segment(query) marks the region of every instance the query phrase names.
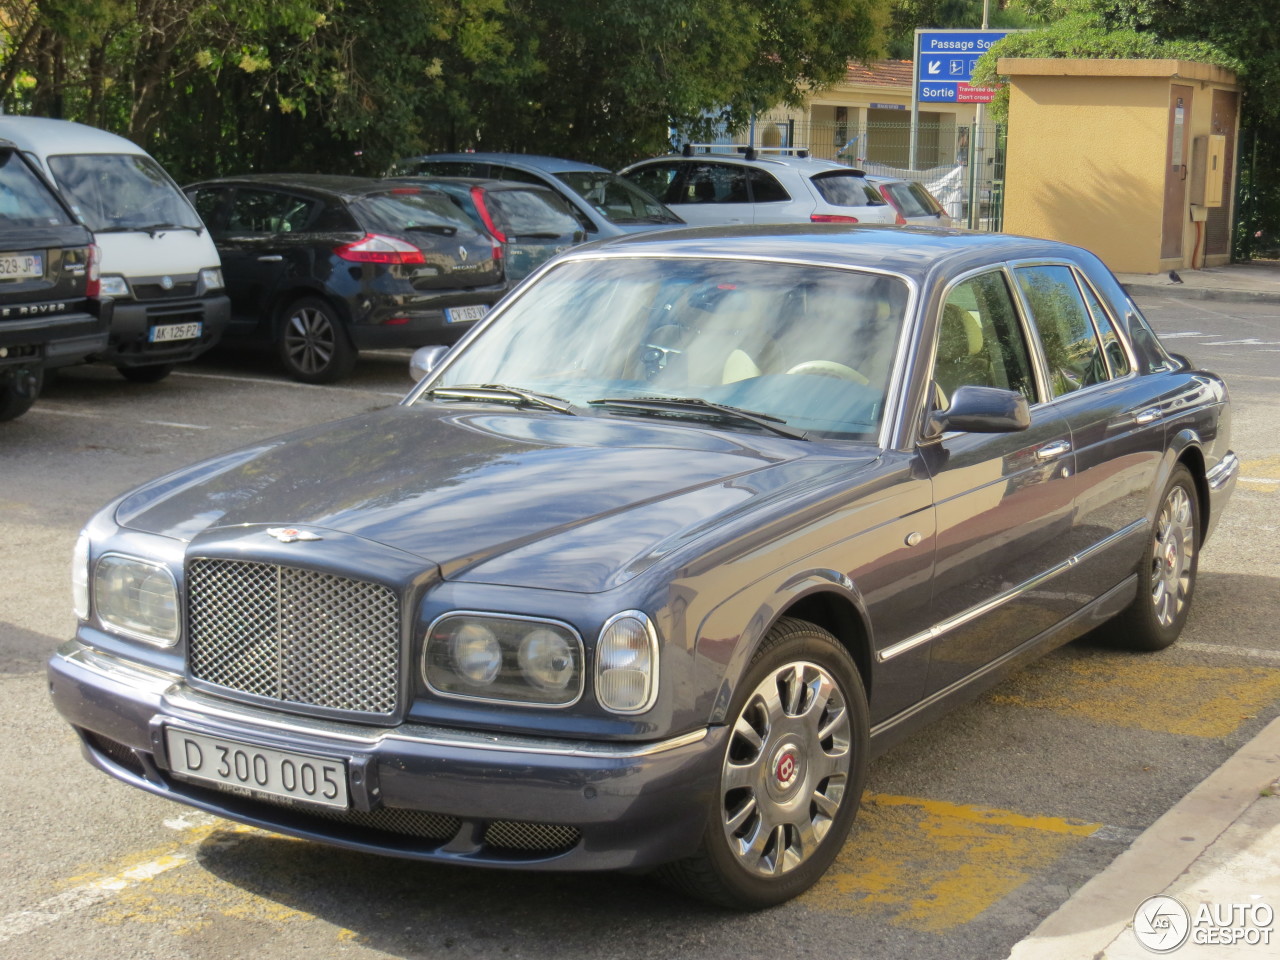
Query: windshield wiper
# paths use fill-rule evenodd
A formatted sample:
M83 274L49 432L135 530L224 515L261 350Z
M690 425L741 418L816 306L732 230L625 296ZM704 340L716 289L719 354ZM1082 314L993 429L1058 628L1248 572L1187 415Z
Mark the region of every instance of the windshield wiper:
M147 232L154 239L159 233L170 230L190 230L199 234L203 234L204 226L199 227L181 224L167 222L143 225L127 229Z
M660 412L688 412L714 415L724 418L741 420L752 423L777 434L795 439L808 439L806 433L785 426L786 421L779 417L716 403L699 398L655 396L651 397L627 397L605 398L589 401L590 405L621 409Z
M434 388L426 392L426 396L450 399L474 399L501 402L514 400L519 403L549 409L563 414L576 415L572 409L570 401L553 395L540 393L521 388L491 383L492 384L460 385Z

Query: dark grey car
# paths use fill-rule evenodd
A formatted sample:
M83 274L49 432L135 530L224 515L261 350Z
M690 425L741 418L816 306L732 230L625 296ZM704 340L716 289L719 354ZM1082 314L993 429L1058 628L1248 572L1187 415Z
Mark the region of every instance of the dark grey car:
M1177 639L1193 596L1198 555L1237 481L1227 389L1219 378L1167 353L1107 269L1085 250L1046 241L922 229L808 226L684 231L628 237L572 250L513 292L451 352L418 358L431 371L400 405L212 458L121 496L88 522L74 560L77 634L49 663L51 695L93 764L128 784L238 821L364 851L444 862L554 871L655 868L677 888L722 904L755 909L793 897L818 880L847 838L872 755L1026 661L1096 628L1123 647L1157 650Z

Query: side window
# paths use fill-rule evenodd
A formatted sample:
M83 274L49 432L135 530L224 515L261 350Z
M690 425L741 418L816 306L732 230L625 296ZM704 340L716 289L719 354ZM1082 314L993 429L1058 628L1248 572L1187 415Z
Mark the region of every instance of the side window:
M206 188L206 189L188 191L187 196L195 208L201 219L211 230L216 228L216 214L224 192L217 189Z
M652 196L666 203L678 203L682 200L676 193L680 170L680 163L653 163L634 170L627 174L626 179Z
M1116 378L1124 376L1131 372L1131 364L1116 332L1112 320L1091 288L1083 281L1080 285L1085 301L1103 345L1103 349L1112 377Z
M491 168L491 176L502 181L535 184L545 184L544 180L536 174L505 165L493 164Z
M1033 404L1036 400L1032 370L1026 338L1002 271L992 271L972 278L954 287L944 303L940 319L938 345L934 368L934 380L948 401L958 386L967 385L994 387L1021 392Z
M770 174L766 171L757 169L748 169L748 176L751 192L751 199L753 203L785 202L791 199L784 187Z
M1071 268L1063 264L1016 268L1014 273L1027 301L1044 350L1052 393L1055 397L1109 379L1101 347Z
M1146 319L1132 299L1126 298L1125 326L1139 359L1140 373L1149 374L1174 370L1178 367L1166 351Z
M308 228L312 232L354 232L360 229L354 217L339 202L331 201L324 205Z
M474 177L489 177L488 165L469 161L444 161L432 160L419 162L415 171L418 175L429 176Z
M310 218L315 202L291 194L242 188L237 190L228 221L228 231L241 235L268 235L303 231Z
M681 193L681 203L747 203L748 199L746 168L723 164L699 163L687 173Z

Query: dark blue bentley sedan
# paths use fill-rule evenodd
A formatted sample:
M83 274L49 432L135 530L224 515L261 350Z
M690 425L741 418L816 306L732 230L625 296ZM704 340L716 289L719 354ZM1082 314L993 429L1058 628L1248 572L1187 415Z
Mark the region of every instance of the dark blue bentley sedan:
M575 249L545 266L453 348L419 351L420 382L400 405L212 458L122 496L91 519L76 548L74 586L78 633L49 663L52 697L97 767L134 786L244 823L363 851L451 863L547 870L653 869L679 889L721 904L752 909L789 899L817 881L847 838L873 754L1022 663L1092 630L1136 650L1161 649L1177 639L1193 596L1198 554L1236 482L1227 389L1219 378L1166 351L1108 270L1089 252L1048 241L915 229L805 225L638 234Z

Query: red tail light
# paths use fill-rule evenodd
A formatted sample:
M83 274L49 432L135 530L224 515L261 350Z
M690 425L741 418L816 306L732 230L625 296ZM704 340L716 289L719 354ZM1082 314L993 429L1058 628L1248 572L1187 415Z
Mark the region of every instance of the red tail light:
M502 230L497 227L487 207L484 192L479 186L472 186L470 193L473 201L485 227L499 243L506 243L508 239ZM500 252L495 249L495 258L501 258Z
M892 197L886 186L881 185L878 189L886 203L892 207L895 211L895 225L906 225L907 221L900 211L897 204Z
M353 262L391 264L421 264L426 262L421 250L406 241L380 234L370 233L359 240L334 248L334 254L342 259Z
M100 278L99 251L95 243L88 246L86 277L86 296L96 298L100 296L101 289Z
M858 219L851 216L823 214L815 214L810 215L810 221L816 223L859 223Z

